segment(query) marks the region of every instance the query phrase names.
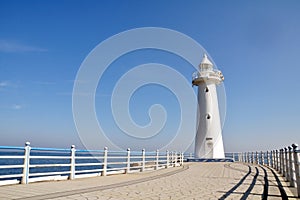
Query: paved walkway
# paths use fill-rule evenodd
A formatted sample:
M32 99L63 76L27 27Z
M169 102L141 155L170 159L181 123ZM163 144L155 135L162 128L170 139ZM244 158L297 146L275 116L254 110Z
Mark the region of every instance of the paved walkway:
M28 199L32 200L43 199L68 200L73 199L83 200L102 199L118 200L127 199L202 199L206 200L211 199L289 199L296 199L295 193L277 173L271 169L257 165L252 165L237 163L185 163L184 167L180 167L130 174L115 175L104 177L99 177L80 179L69 181L46 182L34 183L26 185L18 185L4 186L0 187L0 199Z

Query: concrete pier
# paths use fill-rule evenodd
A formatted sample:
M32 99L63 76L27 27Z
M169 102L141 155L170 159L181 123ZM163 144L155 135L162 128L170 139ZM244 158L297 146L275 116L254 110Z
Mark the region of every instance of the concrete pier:
M153 171L147 171L140 173L125 174L102 177L85 178L65 181L39 182L26 185L19 184L19 185L4 186L0 187L0 199L29 199L33 200L42 199L56 199L54 200L81 199L112 199L116 200L127 199L224 199L297 199L295 188L287 187L287 183L283 179L275 170L265 166L253 164L237 163L185 163L183 167L177 167Z

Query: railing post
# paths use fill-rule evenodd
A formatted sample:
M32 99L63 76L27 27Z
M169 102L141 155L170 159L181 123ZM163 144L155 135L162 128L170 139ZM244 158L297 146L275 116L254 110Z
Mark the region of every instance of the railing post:
M264 155L263 151L261 151L260 158L260 164L263 165L264 165Z
M145 171L145 149L142 149L142 166L141 170L142 172Z
M167 160L166 168L169 168L169 158L170 160L169 155L169 151L167 149L166 154L166 162Z
M270 160L271 162L271 152L267 151L267 166L271 167L269 166L271 166Z
M251 159L253 165L255 161L254 158L254 152L250 152L252 153L252 158Z
M177 152L175 150L174 155L173 167L176 167L177 161Z
M22 184L28 184L29 182L29 173L30 157L30 152L31 148L30 146L30 142L26 142L25 144L24 153L23 173L21 181Z
M172 165L174 168L175 160L175 153L176 152L172 151Z
M240 162L244 162L244 154L242 153L240 153Z
M283 149L280 149L280 172L284 177L284 163L283 160L284 162L283 155Z
M290 146L288 146L289 163L289 179L288 181L290 182L290 186L293 187L295 187L295 184L293 179L294 177L294 169L292 155L292 149L294 149Z
M278 172L279 170L279 158L278 154L279 156L278 152L279 153L277 149L274 151L276 152L275 155L275 160L276 160L275 164L275 168Z
M299 164L298 150L298 145L296 144L294 144L292 145L293 149L294 164L295 168L295 176L296 180L297 192L299 198L300 196L300 179Z
M278 153L278 169L279 173L282 173L282 169L281 171L282 166L281 159L282 161L281 156L281 151L279 148Z
M286 170L285 172L286 168L285 163L286 165L285 160L285 156L284 147L282 150L282 160L283 166L282 164L283 168L283 177L286 177Z
M273 168L276 169L276 157L277 153L276 155L276 150L273 150L273 161L272 159Z
M278 165L279 170L278 170L281 175L282 173L282 164L281 159L282 161L281 154L281 149L279 149L278 152L278 157L279 161L278 159L279 164L278 162L279 167Z
M288 152L288 148L286 147L284 148L285 160L285 169L286 179L288 182L290 174L289 175L290 170L289 172L289 167Z
M181 156L181 166L183 166L184 160L184 153L182 151Z
M242 151L241 156L241 162L244 162L245 158L244 160L244 153Z
M156 153L156 164L155 169L158 170L159 164L159 151L157 148Z
M176 165L176 151L173 151L173 167L177 166Z
M235 157L233 152L232 154L232 158L235 163Z
M276 152L277 151L273 150L273 156L272 154L273 161L272 159L273 168L276 169Z
M259 164L259 156L257 150L256 153L256 164Z
M247 162L250 163L250 155L248 151L246 154L247 158Z
M272 149L269 153L269 162L268 160L269 164L269 167L272 167L273 165L273 152Z
M273 149L271 152L271 167L274 168L275 168L275 152Z
M127 157L126 162L127 164L125 172L126 174L130 172L130 148L127 148Z
M247 154L247 158L249 164L251 161L251 159L250 152L247 152L246 156Z
M102 176L106 176L107 174L107 161L108 153L108 149L106 146L104 149L103 163L103 167Z
M75 145L71 145L71 150L70 165L70 172L69 179L72 180L75 178L75 154L76 152Z

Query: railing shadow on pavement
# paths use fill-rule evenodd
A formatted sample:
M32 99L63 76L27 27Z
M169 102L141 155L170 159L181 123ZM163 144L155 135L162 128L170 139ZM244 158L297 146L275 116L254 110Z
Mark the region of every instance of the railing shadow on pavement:
M230 164L224 166L227 168L247 173L229 190L227 191L220 191L218 192L224 193L219 199L219 200L223 200L229 197L229 199L231 194L238 194L242 196L238 198L244 200L251 198L253 196L261 196L261 199L267 199L272 197L276 197L284 199L293 199L293 198L297 199L297 197L295 196L288 196L283 185L282 184L278 176L273 169L267 166L256 165L252 165L244 163L248 167L248 171L235 168L229 165L232 165ZM270 194L269 191L269 183L267 169L273 174L277 184L273 186L278 187L278 188L280 192L280 195L276 194ZM263 182L263 192L261 193L257 193L253 192L253 188L257 185L257 181ZM248 184L244 181L252 176L252 180L248 187L245 191L238 191L237 189L242 185L246 185ZM258 168L259 167L263 170L264 174L260 176ZM252 172L252 171L251 167L255 168L255 172Z
M285 147L280 149L268 151L263 152L263 151L236 153L232 153L236 159L238 161L243 163L255 165L259 165L263 169L264 173L264 188L262 196L262 199L266 199L269 196L277 196L269 193L268 189L269 187L267 168L271 172L275 179L279 190L280 191L280 195L283 199L300 197L300 164L299 159L300 151L297 144L292 144L291 146ZM288 196L277 174L277 173L284 178L284 179L288 184L290 190L294 191L295 196ZM220 199L224 199L230 194L234 192L235 188L234 186L233 188L224 194ZM247 191L244 193L247 194ZM240 185L239 183L236 185Z
M248 164L248 172L241 178L239 182L235 185L221 197L220 196L219 200L223 200L227 198L231 194L240 186L243 184L246 179L251 173L251 168ZM229 167L228 164L227 167ZM231 166L230 168L232 168Z

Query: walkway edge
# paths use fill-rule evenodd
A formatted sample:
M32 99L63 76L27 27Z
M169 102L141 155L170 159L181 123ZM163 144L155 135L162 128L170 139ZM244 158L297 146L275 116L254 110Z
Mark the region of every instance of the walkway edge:
M150 181L156 179L158 179L176 174L184 171L188 169L189 169L189 165L185 165L180 168L180 169L165 173L148 177L135 180L127 181L108 185L93 187L81 189L71 190L60 192L52 193L43 195L39 195L27 197L20 198L14 199L17 200L40 200L56 198L68 196L85 193L110 189L118 187L121 187L140 183Z

